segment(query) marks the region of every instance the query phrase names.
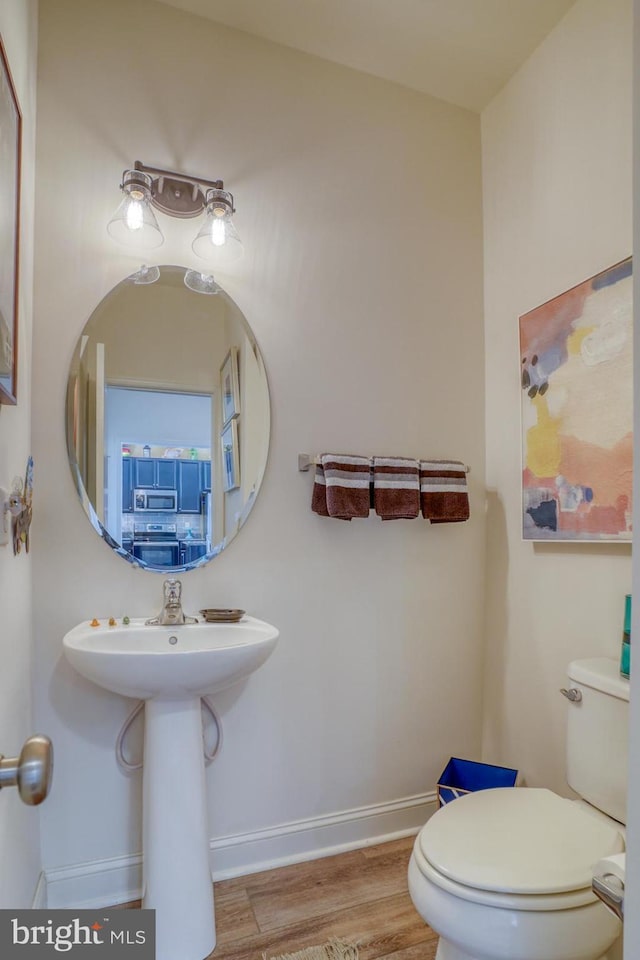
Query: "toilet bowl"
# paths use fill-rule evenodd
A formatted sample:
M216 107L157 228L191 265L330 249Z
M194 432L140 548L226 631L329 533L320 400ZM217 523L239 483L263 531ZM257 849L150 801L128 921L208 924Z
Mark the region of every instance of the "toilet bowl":
M567 800L546 789L526 788L482 790L457 799L437 811L418 834L409 866L409 890L419 914L441 937L435 960L622 960L621 922L591 893L592 870L599 860L623 851L626 817L629 681L620 677L618 661L607 657L572 661L568 667L569 689L559 689L567 700L566 735L567 781L581 800Z
M478 791L456 800L439 810L418 833L409 865L409 890L417 911L441 937L435 960L612 960L607 953L621 933L621 924L591 892L592 867L599 859L624 850L624 839L613 821L592 816L582 805L545 789L523 788Z

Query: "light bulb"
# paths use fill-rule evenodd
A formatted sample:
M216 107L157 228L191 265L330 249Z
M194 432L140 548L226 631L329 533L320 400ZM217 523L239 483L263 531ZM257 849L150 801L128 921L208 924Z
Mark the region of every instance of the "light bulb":
M208 262L214 270L220 267L224 269L228 265L239 259L243 254L243 246L233 223L228 209L218 212L209 208L207 212L207 218L192 244L192 248L197 255Z
M129 202L127 206L125 218L127 228L132 231L136 231L142 229L144 222L144 210L143 203L144 195L139 191L132 191L129 195Z
M223 246L226 242L226 225L224 215L218 215L216 211L212 217L210 235L211 241L214 246Z
M107 229L109 233L117 242L127 245L150 247L157 247L163 243L164 238L150 204L152 182L150 177L139 171L124 171L122 190L125 194L116 212L108 224Z

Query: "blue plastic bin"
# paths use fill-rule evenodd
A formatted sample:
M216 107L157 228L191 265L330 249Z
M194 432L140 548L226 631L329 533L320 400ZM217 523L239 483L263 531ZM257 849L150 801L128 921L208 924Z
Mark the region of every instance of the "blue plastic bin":
M501 787L515 787L518 775L518 771L514 769L452 757L447 764L437 784L437 794L439 807L465 794L480 790Z

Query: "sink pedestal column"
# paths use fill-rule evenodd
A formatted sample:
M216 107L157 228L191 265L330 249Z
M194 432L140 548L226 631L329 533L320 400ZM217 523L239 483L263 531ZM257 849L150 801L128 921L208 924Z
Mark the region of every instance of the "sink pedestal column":
M156 960L204 960L216 946L213 891L209 862L209 836L207 815L200 698L188 699L152 699L145 702L144 771L143 782L143 907L156 910Z

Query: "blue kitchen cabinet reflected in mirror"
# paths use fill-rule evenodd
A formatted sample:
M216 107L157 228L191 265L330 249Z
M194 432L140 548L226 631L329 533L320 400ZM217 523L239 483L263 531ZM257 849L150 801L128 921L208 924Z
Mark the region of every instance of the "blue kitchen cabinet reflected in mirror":
M181 460L177 462L178 486L178 513L200 515L202 507L202 496L204 492L202 463L197 460Z
M249 326L234 302L222 291L212 297L194 292L184 285L184 268L162 266L157 283L138 286L131 277L114 288L97 307L82 331L70 369L67 403L67 442L72 472L86 514L103 539L125 559L147 569L166 572L190 569L218 555L241 529L253 505L265 469L269 437L269 395L263 361ZM221 401L220 369L231 350L237 358L240 397L233 430L238 434L239 487L225 491L219 442L224 428Z

